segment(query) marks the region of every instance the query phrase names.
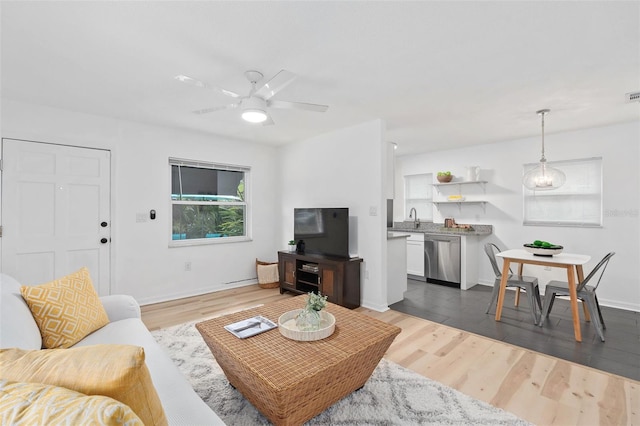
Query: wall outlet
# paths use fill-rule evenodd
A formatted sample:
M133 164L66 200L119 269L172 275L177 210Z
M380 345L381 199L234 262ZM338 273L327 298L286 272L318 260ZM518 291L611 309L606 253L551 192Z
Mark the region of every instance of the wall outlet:
M545 266L544 269L546 271L550 271L553 269L549 266Z
M372 216L377 216L377 207L375 206L370 206L369 211L369 215Z
M192 270L192 265L190 261L188 261L184 263L184 270L188 272Z

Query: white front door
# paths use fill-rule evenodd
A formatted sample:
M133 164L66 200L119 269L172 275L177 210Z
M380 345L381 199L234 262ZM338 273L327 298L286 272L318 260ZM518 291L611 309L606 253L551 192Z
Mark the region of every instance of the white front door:
M109 295L110 288L110 151L8 139L2 139L2 231L1 270L24 284L37 284L47 282L65 275L85 266L89 269L96 291L101 295Z

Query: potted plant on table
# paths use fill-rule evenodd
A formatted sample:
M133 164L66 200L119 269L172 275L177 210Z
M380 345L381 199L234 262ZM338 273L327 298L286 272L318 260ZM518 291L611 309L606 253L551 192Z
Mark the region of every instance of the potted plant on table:
M320 329L321 319L320 311L326 307L327 296L322 296L320 293L316 294L309 291L306 304L303 310L298 315L296 319L296 326L303 331L309 331Z
M289 240L288 244L288 248L289 252L295 252L296 250L296 245L295 240Z

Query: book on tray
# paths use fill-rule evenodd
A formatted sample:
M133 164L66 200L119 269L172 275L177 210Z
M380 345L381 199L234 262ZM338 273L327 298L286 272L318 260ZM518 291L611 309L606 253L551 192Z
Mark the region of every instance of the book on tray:
M239 338L247 338L259 334L277 327L277 324L266 318L259 315L224 326L225 329L234 335Z

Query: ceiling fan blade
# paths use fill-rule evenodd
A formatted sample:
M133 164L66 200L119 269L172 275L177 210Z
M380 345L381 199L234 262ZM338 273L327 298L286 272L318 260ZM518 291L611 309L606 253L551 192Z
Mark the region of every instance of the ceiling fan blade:
M273 120L270 115L267 115L267 119L263 122L262 123L263 127L264 126L274 125L275 124Z
M273 101L268 102L268 106L271 107L283 109L295 109L311 111L320 112L324 112L328 110L328 106L326 105L296 102L282 101L273 100Z
M231 91L214 86L209 85L203 82L184 75L178 75L173 78L179 81L193 86L207 89L216 91L225 95L236 98L239 98L241 95Z
M266 100L270 99L273 96L293 81L298 75L286 70L282 70L277 74L270 80L257 90L254 94Z
M235 104L230 104L222 106L208 108L192 111L195 114L199 114L199 115L228 109L233 109L237 108L239 104L237 103L233 103Z

